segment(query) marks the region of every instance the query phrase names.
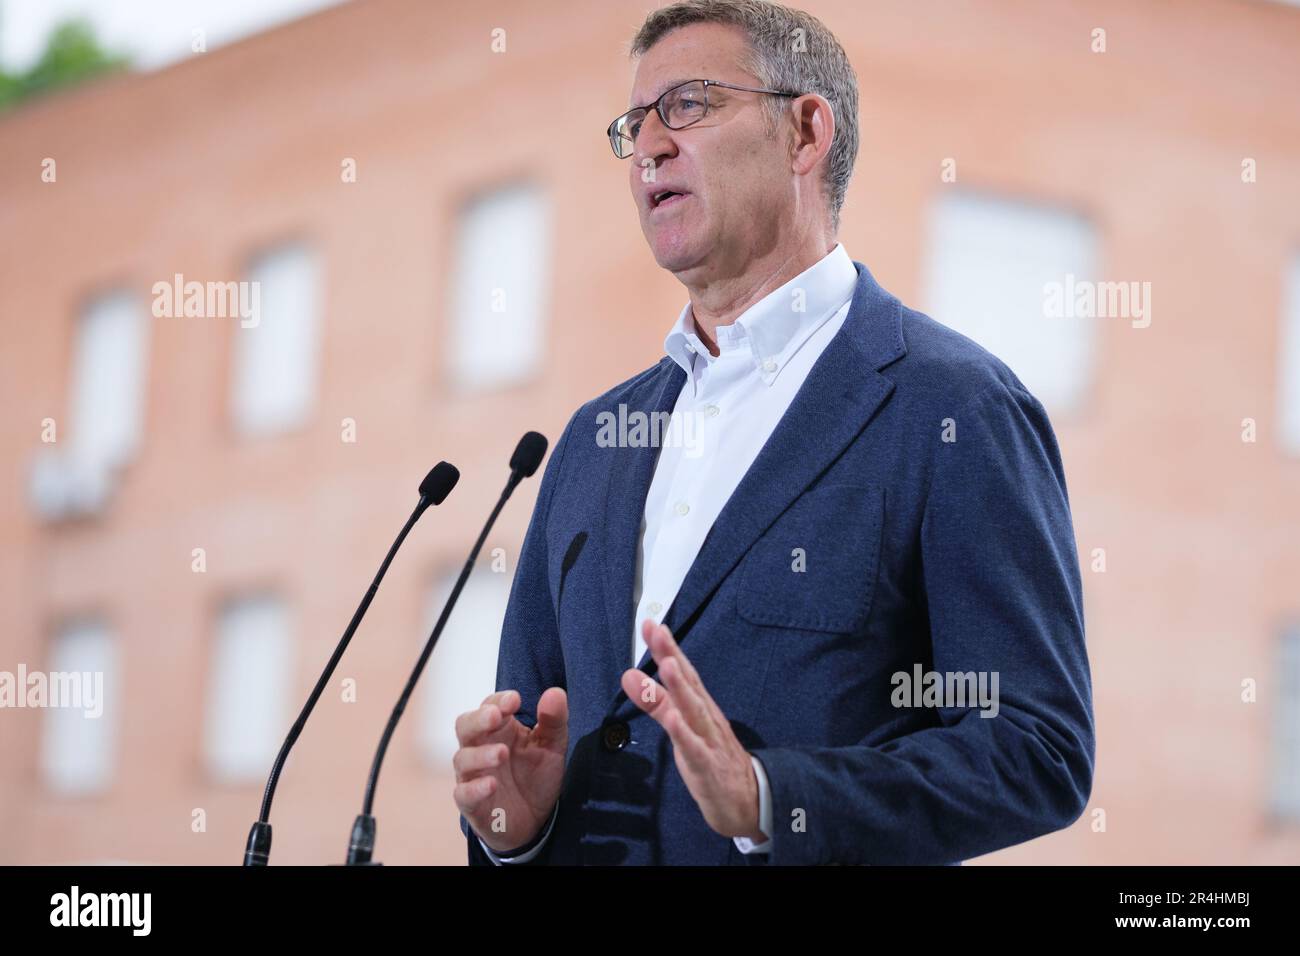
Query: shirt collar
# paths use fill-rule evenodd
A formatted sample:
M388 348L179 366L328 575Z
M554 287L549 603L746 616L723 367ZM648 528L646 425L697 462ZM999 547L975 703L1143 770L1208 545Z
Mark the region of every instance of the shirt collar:
M696 359L709 363L744 349L766 384L771 385L787 362L809 337L851 299L857 283L857 270L842 244L837 243L833 250L816 263L745 310L731 325L716 329L720 357L713 357L697 334L690 302L684 306L664 342L665 353L686 372L688 380L692 380Z

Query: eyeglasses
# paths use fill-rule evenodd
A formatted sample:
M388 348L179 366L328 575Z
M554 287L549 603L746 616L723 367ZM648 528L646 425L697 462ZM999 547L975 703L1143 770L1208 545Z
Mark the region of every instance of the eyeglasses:
M607 131L611 147L617 158L629 158L634 151L635 141L641 126L650 109L655 109L666 128L678 130L691 126L705 117L709 110L708 87L715 86L729 89L788 97L796 97L804 94L761 88L752 88L711 80L692 80L666 91L652 104L631 109L613 121Z

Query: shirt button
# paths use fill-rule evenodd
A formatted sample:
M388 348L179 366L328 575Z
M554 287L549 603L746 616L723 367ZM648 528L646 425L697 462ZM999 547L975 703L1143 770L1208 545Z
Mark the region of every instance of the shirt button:
M776 371L777 367L777 363L773 360L769 359L764 362L762 367L765 372L771 373Z
M662 610L662 605L658 602L651 602L647 608L648 611L651 616L658 616Z
M713 404L708 404L704 410L707 417L716 417L720 412L719 407Z
M689 512L689 505L684 502L678 502L675 508L677 514L681 516L686 516Z
M694 346L688 343L685 347L687 352L692 353L696 352Z

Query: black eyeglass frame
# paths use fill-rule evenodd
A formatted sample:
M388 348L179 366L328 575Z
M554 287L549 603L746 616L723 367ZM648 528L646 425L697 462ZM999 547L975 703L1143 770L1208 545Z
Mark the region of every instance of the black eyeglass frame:
M611 148L618 159L630 158L634 151L634 144L625 155L619 152L618 142L626 138L619 135L615 130L619 123L631 114L643 110L647 116L652 107L658 115L666 128L677 130L684 129L696 124L708 115L709 110L708 87L713 86L742 91L795 98L806 94L762 88L752 88L709 79L692 79L679 84L662 93L653 103L635 107L618 116L608 125L607 134ZM668 120L663 110L664 98L686 86L702 83L704 94L704 108L699 117L679 126L673 126Z

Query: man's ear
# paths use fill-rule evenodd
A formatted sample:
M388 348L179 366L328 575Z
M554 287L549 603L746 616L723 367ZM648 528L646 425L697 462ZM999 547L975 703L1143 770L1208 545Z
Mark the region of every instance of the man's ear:
M830 150L836 126L833 110L828 100L819 94L809 93L794 100L795 135L792 144L792 171L799 175L807 175L826 157Z

